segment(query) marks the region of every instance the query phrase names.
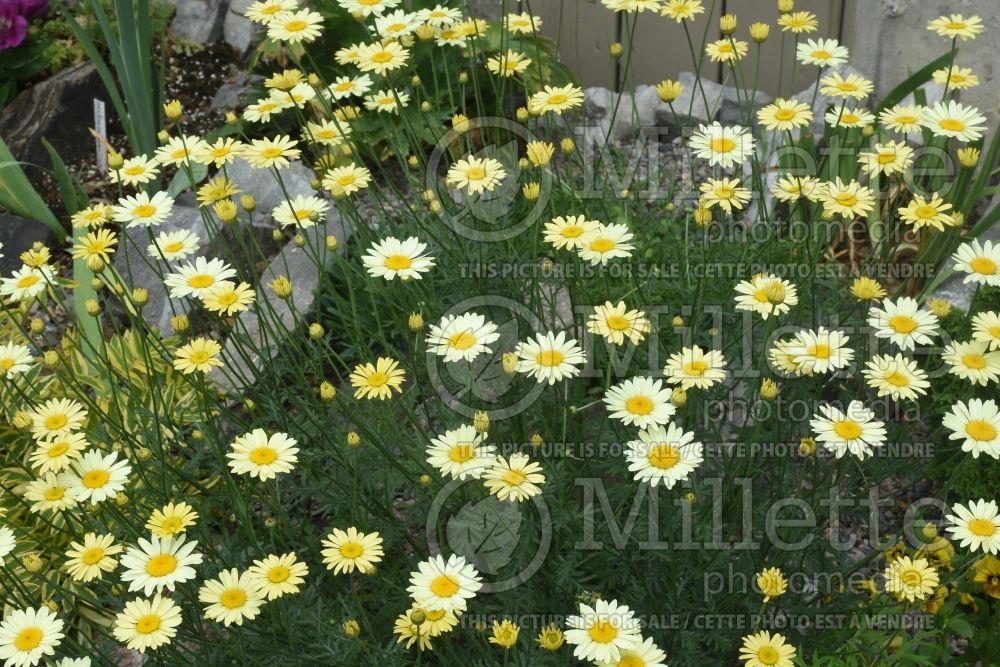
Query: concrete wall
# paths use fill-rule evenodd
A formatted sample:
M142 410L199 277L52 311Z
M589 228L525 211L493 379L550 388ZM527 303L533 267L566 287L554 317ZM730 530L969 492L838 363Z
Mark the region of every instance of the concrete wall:
M979 15L983 20L985 31L974 39L966 42L958 41L959 51L956 63L969 68L981 79L978 87L962 92L962 100L982 110L994 127L1000 94L997 89L997 79L1000 73L1000 2L996 0L845 0L844 42L851 48L851 63L875 81L877 95L883 96L910 74L950 49L950 40L926 29L928 21L946 14Z
M980 78L980 86L962 94L965 101L978 107L995 120L1000 94L997 90L1000 62L1000 0L797 0L796 9L813 11L819 17L819 30L810 36L835 37L851 49L851 65L875 80L877 96L881 97L912 72L948 50L951 42L925 29L929 20L948 13L977 14L983 18L987 30L973 41L961 43L958 64L971 67ZM579 74L584 86L615 87L615 65L608 56L608 45L617 40L628 43L628 34L616 16L596 0L535 0L521 5L543 18L543 33L559 40L561 60ZM691 27L696 46L708 23L710 39L718 37L717 18L723 12L735 13L739 19L738 38L748 40L747 27L756 20L771 24L771 37L764 47L761 64L760 89L772 95L788 95L801 90L815 80L815 67L797 67L794 86L789 84L788 66L794 41L786 35L785 69L783 89L778 91L780 30L776 24L776 0L715 0L713 12L700 14ZM637 52L623 87L652 84L694 68L681 25L652 13L642 13L635 33L634 47ZM721 82L723 69L703 58L703 76ZM745 65L753 71L753 45ZM706 9L713 5L712 0L704 0Z

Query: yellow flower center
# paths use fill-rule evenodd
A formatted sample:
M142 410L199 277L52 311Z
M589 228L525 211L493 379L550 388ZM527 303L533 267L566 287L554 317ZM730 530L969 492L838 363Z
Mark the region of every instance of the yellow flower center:
M593 240L591 244L591 250L601 253L605 253L610 251L615 248L615 242L611 239L604 237Z
M702 360L694 360L687 364L682 368L682 372L687 375L702 376L709 367L707 363Z
M547 367L553 367L557 366L563 362L564 356L560 350L541 350L537 356L536 360L539 365Z
M260 154L263 158L272 159L282 156L282 148L278 147L270 147L262 150Z
M730 187L718 187L715 192L716 197L720 199L727 200L732 198L735 194L735 189Z
M841 122L848 124L858 123L861 117L851 112L844 112L841 117Z
M918 570L910 569L902 572L900 575L901 582L908 587L919 587L923 580L922 575Z
M270 569L267 574L268 580L272 583L281 583L287 580L290 575L290 570L283 566L279 565Z
M711 145L711 151L718 153L727 153L732 151L736 145L732 139L727 137L717 137L712 140Z
M893 151L887 151L878 153L877 159L878 163L884 165L892 163L896 160L897 154Z
M895 120L896 124L903 125L910 125L918 123L918 118L916 116L908 115L896 115Z
M983 420L972 420L965 427L966 434L973 439L979 441L992 441L998 434L997 429L990 423Z
M220 305L227 306L234 304L237 300L237 296L235 292L229 291L231 292L226 292L218 296L218 301Z
M623 331L629 328L630 324L629 319L621 315L612 315L607 318L606 322L609 329L616 331Z
M473 445L469 443L459 443L451 448L449 452L449 459L454 462L459 463L463 463L467 462L473 458L475 454L475 449Z
M990 335L996 339L1000 339L1000 325L990 327L989 331Z
M556 93L549 96L548 100L548 104L553 105L559 105L564 103L568 100L568 96L564 94L560 93Z
M588 629L588 634L593 641L598 643L605 644L612 642L618 636L618 630L611 622L604 620L598 620Z
M765 665L776 665L779 659L779 655L776 649L768 645L760 648L757 653L757 659Z
M17 635L14 641L14 645L17 650L24 652L31 651L39 646L43 637L42 630L38 627L32 625L21 630Z
M917 322L912 317L905 315L896 315L889 319L888 325L897 333L907 334L912 332L917 329Z
M206 274L196 274L188 279L187 284L190 287L196 289L203 289L209 287L215 282L215 278L213 276Z
M965 123L959 119L951 118L944 118L939 121L939 127L947 131L960 132L965 129Z
M672 468L679 463L681 458L679 450L668 444L659 444L652 448L648 455L648 460L651 465L657 468L665 470Z
M182 527L182 521L176 517L170 517L163 520L160 525L160 529L164 532L170 534L176 534Z
M98 547L94 547L87 549L81 554L80 559L85 565L95 565L103 559L104 555L104 550Z
M338 177L336 181L338 185L342 187L346 187L354 184L356 180L355 175L351 174L345 174Z
M189 362L194 365L199 365L203 364L208 361L210 357L209 353L203 350L199 350L190 353L189 358Z
M820 49L821 50L816 50L811 53L812 57L819 60L823 60L828 59L832 57L832 53L826 50Z
M440 575L431 582L430 587L431 591L437 596L443 598L453 597L459 590L459 585L453 579L446 575Z
M65 489L60 486L54 486L47 489L44 494L45 501L54 502L60 500L65 496Z
M807 351L810 355L820 359L827 359L831 357L832 353L830 346L824 343L817 343L810 347Z
M7 370L11 369L14 365L15 359L11 357L7 357L3 358L0 358L0 368Z
M30 274L19 279L16 285L19 289L24 289L32 286L39 282L39 277L34 274Z
M158 630L160 626L160 617L154 614L149 614L141 617L136 621L135 630L141 634L150 634Z
M646 415L651 413L654 407L653 402L649 397L640 395L631 397L626 401L625 408L629 413L640 415Z
M398 255L392 255L386 258L384 264L385 267L391 270L398 271L410 268L412 266L412 262L411 258L405 255L396 254Z
M924 205L916 208L914 212L916 216L921 219L933 219L938 213L936 207L929 205Z
M477 343L477 339L475 335L468 331L464 331L449 337L449 345L454 348L460 350L465 350L470 348Z
M172 243L168 244L162 248L164 253L175 253L183 249L184 245L182 241Z
M718 46L718 52L726 54L733 52L733 46L729 43L724 43Z
M353 542L347 542L340 547L341 556L347 559L355 559L362 555L363 551L363 547L359 543Z
M852 440L858 438L862 432L860 425L855 421L847 419L835 423L834 429L838 436L846 440Z
M381 51L370 56L374 62L382 64L391 61L393 58L393 54L388 51Z
M127 176L137 176L143 174L145 171L145 167L140 165L135 165L124 168L123 171Z
M984 257L977 257L969 263L974 272L984 275L993 275L997 273L997 264L991 259Z
M843 92L853 92L859 89L858 88L857 85L851 82L847 81L843 81L836 84L836 88Z
M108 471L101 469L97 470L91 470L82 477L82 482L85 487L92 489L97 489L103 487L111 477Z
M857 204L858 200L857 196L849 192L844 192L833 195L833 199L838 203L843 206L851 207Z
M144 204L136 207L132 210L133 216L139 218L144 218L152 216L156 213L156 207L150 204Z
M793 119L796 115L794 111L787 109L782 109L775 112L774 116L777 120L782 121L788 121Z
M387 373L377 372L370 375L367 379L369 386L377 388L382 386L388 383L389 379Z
M968 523L968 528L974 535L982 537L988 537L993 535L996 531L996 526L991 520L983 518L976 518Z
M582 227L577 225L570 225L565 227L561 231L562 235L567 238L576 238L582 235L584 231Z
M245 592L237 588L233 588L224 591L220 597L220 604L229 609L237 609L241 607L246 603L247 597Z
M526 481L526 475L520 471L514 470L507 470L503 476L503 480L510 486L519 486Z
M55 414L46 418L44 422L45 427L50 430L58 430L64 428L68 422L67 416L63 414Z
M466 178L470 181L478 181L484 179L486 175L486 171L483 167L477 166L472 166L467 170L466 174Z
M148 561L145 569L147 574L153 577L163 577L175 571L178 565L177 559L172 554L160 554L153 557Z
M967 24L963 21L950 21L944 26L950 30L964 30Z
M308 22L298 19L292 20L285 23L284 28L287 32L299 32L306 29L308 26Z
M962 357L962 361L965 366L972 369L982 369L987 365L985 357L983 355L973 354L967 354Z
M274 462L277 458L277 454L276 450L270 447L265 446L256 448L250 452L250 460L257 465L268 465Z
M899 387L905 387L909 385L909 378L905 375L897 371L886 375L884 380L893 385Z

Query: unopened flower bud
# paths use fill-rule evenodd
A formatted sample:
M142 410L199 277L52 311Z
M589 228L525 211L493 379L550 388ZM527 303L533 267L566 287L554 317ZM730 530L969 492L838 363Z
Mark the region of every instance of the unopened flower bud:
M775 400L779 392L779 388L775 381L769 378L765 378L762 382L760 390L760 397L764 400L770 401Z
M175 333L181 334L187 331L190 327L190 322L188 316L185 314L171 316L170 320L171 326Z
M173 121L177 121L182 117L183 109L179 100L174 99L168 102L163 105L164 112L168 120Z
M502 355L502 367L505 372L510 375L514 375L517 371L519 363L517 354L513 352L507 352Z
M13 416L12 423L16 429L25 429L32 425L33 422L31 417L24 411L18 409Z
M760 22L756 22L750 25L750 33L752 40L759 44L763 43L768 39L770 26L766 23Z
M325 381L320 384L319 391L321 399L325 401L332 401L336 396L336 388L330 383Z
M350 431L347 435L347 445L352 448L358 448L361 444L361 439L358 433L354 431Z
M290 297L292 292L292 282L285 276L278 276L271 284L270 286L276 296L281 299L286 299Z
M477 411L474 416L473 423L475 430L479 433L486 433L490 427L490 420L488 414L484 411Z
M677 388L672 391L670 400L673 405L677 407L681 407L686 404L687 398L687 393L685 389L681 388Z
M409 315L407 324L409 329L414 332L420 332L424 327L424 321L421 314L414 312Z
M22 564L28 573L36 574L42 572L46 567L46 560L36 553L31 552L26 554L22 558Z

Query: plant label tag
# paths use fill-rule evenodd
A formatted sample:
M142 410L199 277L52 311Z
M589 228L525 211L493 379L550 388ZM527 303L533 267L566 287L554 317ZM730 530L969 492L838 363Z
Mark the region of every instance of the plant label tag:
M106 111L105 104L101 99L94 98L93 102L94 118L94 129L99 137L105 137L107 134L106 121ZM107 172L108 168L108 156L107 149L103 142L98 138L95 138L96 162L98 171L103 174Z

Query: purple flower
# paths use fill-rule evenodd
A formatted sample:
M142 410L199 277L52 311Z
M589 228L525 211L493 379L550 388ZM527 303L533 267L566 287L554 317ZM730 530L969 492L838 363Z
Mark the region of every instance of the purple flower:
M17 47L23 42L26 36L28 20L20 12L20 0L0 0L0 50Z
M49 0L18 0L17 4L19 5L20 9L19 13L28 20L39 18L47 14L49 10Z

